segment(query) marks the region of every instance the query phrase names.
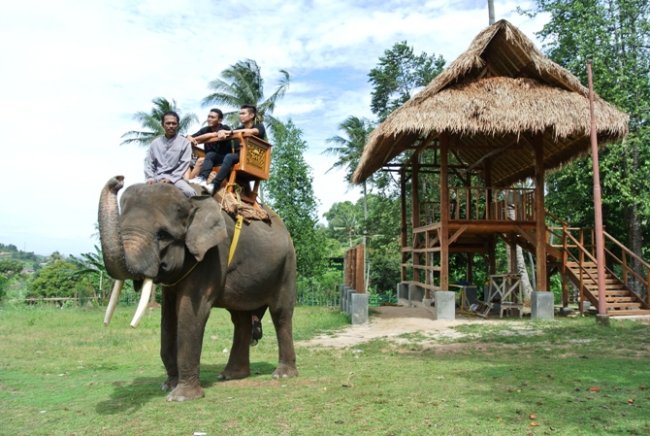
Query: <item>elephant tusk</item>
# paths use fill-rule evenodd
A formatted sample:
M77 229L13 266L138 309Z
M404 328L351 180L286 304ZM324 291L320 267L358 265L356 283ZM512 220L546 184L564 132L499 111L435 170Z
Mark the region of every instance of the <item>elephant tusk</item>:
M136 328L140 322L146 310L151 294L153 286L153 283L152 279L148 278L144 280L144 281L138 306L135 314L131 322L130 327Z
M115 280L114 284L104 318L104 325L107 326L110 322L113 314L117 305L124 282L123 280Z

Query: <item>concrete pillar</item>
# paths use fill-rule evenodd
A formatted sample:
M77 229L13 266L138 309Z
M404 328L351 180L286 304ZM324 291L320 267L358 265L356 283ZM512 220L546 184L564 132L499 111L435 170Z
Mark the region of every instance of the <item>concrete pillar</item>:
M353 289L348 287L346 291L346 312L351 315L351 305L352 295L356 294L356 291Z
M448 291L437 291L433 293L434 297L435 304L434 311L434 319L439 320L455 320L455 293Z
M351 296L351 306L350 308L351 322L353 325L358 324L363 324L368 322L368 293L353 293Z
M546 291L534 291L531 296L531 319L536 320L554 320L554 296L552 292Z
M346 311L345 302L345 295L346 285L343 284L339 286L340 294L339 293L340 303L340 309L343 313L344 312Z
M398 282L396 291L397 293L397 304L399 304L408 305L408 301L409 285L408 283L399 283Z
M410 284L408 288L408 296L409 306L413 307L414 306L420 306L424 297L424 290L419 286L414 284Z

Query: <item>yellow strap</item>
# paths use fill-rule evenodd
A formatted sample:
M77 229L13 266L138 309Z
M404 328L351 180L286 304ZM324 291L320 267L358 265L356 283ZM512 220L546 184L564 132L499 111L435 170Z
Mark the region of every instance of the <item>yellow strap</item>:
M236 220L234 232L233 239L230 246L228 260L228 266L229 266L235 253L242 226L243 220L243 216L240 214L238 214Z

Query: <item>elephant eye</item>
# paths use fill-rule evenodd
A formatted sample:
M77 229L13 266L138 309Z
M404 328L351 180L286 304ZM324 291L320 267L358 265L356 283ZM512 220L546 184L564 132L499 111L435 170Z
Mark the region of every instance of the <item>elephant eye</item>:
M160 230L159 230L157 234L157 238L162 241L169 241L173 240L173 238L171 234L166 231L162 229Z

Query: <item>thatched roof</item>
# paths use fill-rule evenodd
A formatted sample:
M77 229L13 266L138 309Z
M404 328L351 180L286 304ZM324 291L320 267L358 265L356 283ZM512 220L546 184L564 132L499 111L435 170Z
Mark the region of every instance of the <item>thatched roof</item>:
M489 156L493 185L506 185L534 174L534 162L531 144L536 135L543 135L544 163L546 168L553 168L589 150L590 142L590 124L588 90L569 72L544 56L521 31L504 19L482 31L474 40L468 49L424 89L395 111L371 133L353 177L353 182L360 183L403 151L422 144L437 146L437 138L443 133L449 135L451 146L456 156L468 166L480 166ZM596 95L595 112L599 144L621 139L627 134L628 116Z

